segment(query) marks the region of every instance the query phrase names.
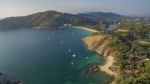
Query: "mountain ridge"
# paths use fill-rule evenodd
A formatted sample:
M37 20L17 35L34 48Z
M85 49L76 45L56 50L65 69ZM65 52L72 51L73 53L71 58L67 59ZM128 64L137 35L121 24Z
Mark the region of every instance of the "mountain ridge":
M85 17L93 19L100 19L104 20L109 19L121 19L125 17L126 16L124 16L120 14L109 12L89 12L87 13L79 13L78 15L82 17Z
M64 24L81 25L96 24L97 22L93 20L86 18L80 17L80 16L67 13L63 13L55 11L47 11L45 12L41 12L25 16L13 17L11 17L0 20L0 29L6 29L15 28L30 27L28 28L33 27L40 27L40 28L55 27L62 26Z
M76 14L74 14L64 13L56 11L47 11L45 12L40 12L25 16L14 17L10 17L0 20L0 29L5 29L22 28L31 28L35 27L42 28L46 28L57 27L61 26L65 24L71 24L76 26L89 25L94 25L98 24L98 20L97 22L96 18L101 19L95 16L98 16L100 17L101 14L101 17L106 18L112 17L111 16L112 14L111 13L107 14L106 13L106 17L104 17L105 13L101 12L97 12L97 15L96 12L93 12L89 14L93 14L95 19L86 17L86 16L87 15L83 16L79 14L74 15ZM114 14L113 16L119 17L123 17L120 15Z

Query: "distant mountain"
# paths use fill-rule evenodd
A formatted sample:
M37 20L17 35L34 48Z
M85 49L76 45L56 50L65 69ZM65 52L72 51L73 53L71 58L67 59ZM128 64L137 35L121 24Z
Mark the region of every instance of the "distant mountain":
M87 25L96 24L97 22L88 18L83 17L76 15L69 14L67 13L63 13L55 11L45 11L47 12L42 12L26 16L18 17L11 17L0 20L0 29L4 29L19 28L28 27L26 28L37 27L42 28L55 27L62 26L64 24L70 24L79 26L82 25Z
M112 13L98 12L91 12L89 13L79 13L78 15L82 17L93 19L99 20L100 19L104 20L109 19L120 19L125 17L125 16L118 14Z

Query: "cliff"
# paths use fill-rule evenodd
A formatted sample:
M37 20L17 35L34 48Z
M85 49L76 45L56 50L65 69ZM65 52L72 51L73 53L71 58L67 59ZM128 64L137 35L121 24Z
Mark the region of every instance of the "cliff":
M100 70L105 72L110 75L116 78L116 76L117 74L113 71L112 70L113 65L115 61L114 59L115 53L114 51L113 53L113 51L109 44L109 37L108 36L98 35L91 35L93 36L89 36L83 39L85 43L90 50L95 51L100 54L103 54L104 58L105 56L106 61L104 65L99 65ZM115 80L114 79L112 83L111 81L111 84L115 84Z
M105 56L111 56L109 55L113 56L114 54L114 53L110 46L109 45L108 40L109 42L109 37L100 35L92 35L94 36L89 36L83 39L85 43L90 50L95 51L99 53L104 55Z

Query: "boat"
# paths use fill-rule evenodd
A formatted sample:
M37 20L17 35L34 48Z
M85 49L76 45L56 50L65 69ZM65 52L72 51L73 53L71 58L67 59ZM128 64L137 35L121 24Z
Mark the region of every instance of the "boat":
M72 57L76 57L75 53L74 55L73 53Z

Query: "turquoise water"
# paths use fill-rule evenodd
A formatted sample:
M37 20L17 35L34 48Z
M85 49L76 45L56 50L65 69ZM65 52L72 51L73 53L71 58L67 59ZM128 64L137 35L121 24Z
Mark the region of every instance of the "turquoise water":
M109 77L109 76L102 72L98 72L91 74L87 74L86 71L87 70L89 65L97 64L101 64L104 63L104 58L93 52L88 51L83 41L82 42L82 38L90 34L90 32L80 29L70 28L66 28L68 29L53 29L49 30L47 29L43 30L31 29L20 29L4 31L0 31L0 72L3 72L7 74L10 78L22 80L23 84L106 84L110 78Z

